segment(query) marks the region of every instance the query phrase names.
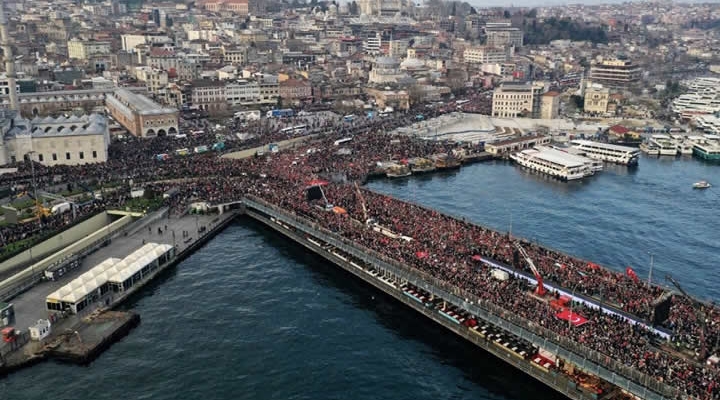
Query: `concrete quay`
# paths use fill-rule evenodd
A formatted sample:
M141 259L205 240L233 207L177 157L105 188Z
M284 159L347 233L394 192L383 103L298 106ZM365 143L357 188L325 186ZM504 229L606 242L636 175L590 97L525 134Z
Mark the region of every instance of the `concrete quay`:
M113 240L111 244L102 248L83 259L80 266L56 281L44 281L12 299L15 309L15 327L21 332L16 343L0 343L0 376L49 358L82 364L90 362L113 343L127 334L140 320L139 315L129 312L110 311L141 290L147 283L189 255L220 231L238 215L237 211L231 210L220 215L188 215L180 217L168 217L167 211L161 211L145 217L123 236ZM28 341L27 327L34 325L38 320L49 318L44 299L47 295L57 290L104 260L111 257L123 258L148 242L171 244L175 246L175 256L146 277L143 281L116 297L110 295L84 309L78 314L72 314L53 322L51 335L39 342Z

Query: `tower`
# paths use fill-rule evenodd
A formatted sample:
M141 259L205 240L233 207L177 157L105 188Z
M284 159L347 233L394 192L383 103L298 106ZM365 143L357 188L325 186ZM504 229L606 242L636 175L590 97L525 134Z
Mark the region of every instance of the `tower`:
M4 57L6 73L7 77L10 103L9 108L12 110L18 110L18 104L14 58L12 52L9 34L8 33L8 22L5 13L2 0L0 2L0 46L2 46Z

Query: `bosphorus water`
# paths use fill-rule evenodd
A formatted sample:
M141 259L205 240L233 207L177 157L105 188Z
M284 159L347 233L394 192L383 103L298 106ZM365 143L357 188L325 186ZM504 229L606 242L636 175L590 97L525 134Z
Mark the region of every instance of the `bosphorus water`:
M353 278L256 223L242 218L125 305L142 315L141 325L86 368L46 362L0 380L0 399L153 399L506 399L511 400L560 399L556 394ZM511 228L513 233L619 269L631 264L641 276L647 276L650 251L655 257L654 277L660 280L669 272L690 291L706 298L718 298L716 262L720 240L715 228L720 222L718 190L692 191L692 182L712 178L718 167L689 160L642 159L637 169L613 167L586 181L567 184L548 180L503 162L476 164L450 174L439 174L396 181L373 181L368 187L462 216L503 231Z

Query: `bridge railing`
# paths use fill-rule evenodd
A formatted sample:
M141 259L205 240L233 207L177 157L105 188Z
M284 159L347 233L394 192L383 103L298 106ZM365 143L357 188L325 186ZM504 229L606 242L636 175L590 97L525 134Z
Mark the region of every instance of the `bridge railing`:
M493 303L482 299L455 286L440 280L422 271L417 270L338 235L305 218L290 212L249 194L245 199L246 207L254 208L266 214L282 220L298 229L316 237L362 260L378 266L419 287L424 289L458 305L493 324L553 353L577 366L646 400L692 399L682 394L680 390L594 350L519 316Z

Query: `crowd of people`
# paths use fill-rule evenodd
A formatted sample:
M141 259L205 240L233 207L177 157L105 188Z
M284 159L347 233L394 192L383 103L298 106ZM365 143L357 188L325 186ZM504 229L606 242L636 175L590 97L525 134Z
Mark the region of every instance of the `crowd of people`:
M653 301L663 293L663 288L648 285L629 276L460 219L354 186L376 168L378 162L453 152L458 147L450 143L424 141L405 136L389 136L384 133L415 121L418 110L388 118L357 117L350 122L338 118L308 122L308 133L325 133L286 151L238 160L220 158L213 152L158 161L153 155L166 152L177 138L158 138L113 145L108 163L79 166L35 167L37 185L50 185L57 181L131 182L157 193L173 193L164 200L166 205L181 214L191 202L202 201L217 204L238 200L249 193L313 221L373 250L502 307L509 312L592 349L678 389L679 393L699 399L720 399L720 389L714 385L720 378L717 367L698 363L691 358L662 350L657 332L640 324L632 324L622 317L577 304L574 309L590 321L578 327L558 318L551 304L531 295L532 286L524 279L495 280L488 266L477 260L487 258L530 273L529 265L517 252L518 244L526 251L545 280L564 288L602 301L640 320L650 319ZM719 334L720 318L717 308L708 308L705 333L694 312L694 304L682 296L674 296L666 326L673 331L673 341L697 352L703 346L713 350ZM231 149L251 148L295 136L281 131L288 126L296 126L299 120L273 121L262 120L231 127L253 134L247 136L235 135L227 141ZM1 175L0 184L23 186L30 180L28 165L21 165L17 173ZM308 185L322 185L323 198L309 201L307 195ZM9 228L3 235L7 244L23 236L22 228ZM369 229L368 220L404 237L396 238ZM207 137L187 139L183 147L217 138L207 131ZM354 139L339 146L336 141L347 136ZM334 212L327 204L340 207L345 213Z

